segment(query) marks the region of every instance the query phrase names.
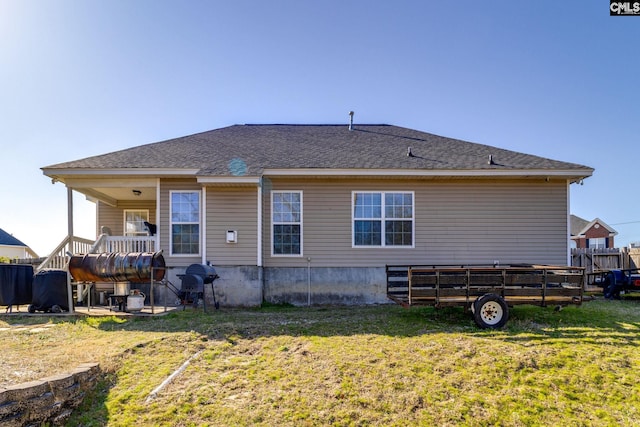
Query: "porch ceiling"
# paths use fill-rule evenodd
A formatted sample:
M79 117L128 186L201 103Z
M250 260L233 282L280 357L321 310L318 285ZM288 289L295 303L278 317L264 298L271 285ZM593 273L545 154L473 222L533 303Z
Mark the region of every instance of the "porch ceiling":
M74 190L84 194L89 200L98 200L114 207L118 205L118 202L127 201L151 201L156 200L156 189L153 187L130 187L126 188L73 188ZM135 194L132 190L136 190L140 191L140 195Z
M148 201L156 199L156 179L115 179L111 180L103 179L86 180L78 179L67 179L65 183L68 187L85 195L90 199L99 200L112 206L117 206L119 201Z

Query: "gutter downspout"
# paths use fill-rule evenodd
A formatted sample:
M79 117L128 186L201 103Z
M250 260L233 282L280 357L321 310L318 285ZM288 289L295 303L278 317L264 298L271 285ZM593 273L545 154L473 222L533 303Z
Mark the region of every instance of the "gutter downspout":
M201 206L202 218L201 222L202 232L201 242L202 248L202 257L201 262L203 265L207 264L207 233L206 235L207 228L207 224L206 205L207 207L206 199L207 189L205 185L202 189L202 201Z
M260 180L257 187L257 242L257 247L256 262L260 276L261 288L261 301L264 301L265 289L264 275L263 268L263 258L262 254L263 242L263 224L262 217L263 191L262 187L263 179L262 176Z

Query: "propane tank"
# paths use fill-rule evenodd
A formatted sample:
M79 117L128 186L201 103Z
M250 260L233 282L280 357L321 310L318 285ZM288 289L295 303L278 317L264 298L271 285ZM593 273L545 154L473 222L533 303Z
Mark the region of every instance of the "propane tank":
M138 312L142 310L144 306L145 294L137 290L132 290L127 298L127 312Z

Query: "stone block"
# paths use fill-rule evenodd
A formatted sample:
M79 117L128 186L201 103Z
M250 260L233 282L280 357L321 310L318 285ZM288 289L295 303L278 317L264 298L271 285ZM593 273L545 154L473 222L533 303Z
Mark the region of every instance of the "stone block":
M0 387L0 405L4 403L9 402L11 401L11 397L6 388L4 387Z
M28 400L32 398L40 396L50 391L48 383L40 380L8 386L6 390L6 395L9 401L20 401L20 402Z
M82 364L75 368L72 372L75 382L80 384L80 387L84 390L91 388L95 384L97 375L99 372L99 365L94 363L89 364Z
M66 420L70 417L72 413L72 409L63 409L58 415L51 420L52 425L57 426L61 426L66 424Z
M80 405L83 401L86 395L86 392L81 390L79 393L73 395L70 399L65 402L65 406L70 408L74 408Z
M52 392L56 395L56 390L61 389L67 388L73 385L75 381L73 375L67 373L65 374L61 374L48 377L41 379L48 383Z
M13 414L9 414L5 416L0 416L0 425L4 427L23 427L25 424L25 416L24 412L20 412Z
M71 410L79 405L83 400L88 390L92 389L97 382L100 371L99 365L95 363L85 363L80 365L72 372L68 374L54 375L40 380L14 385L4 388L0 388L0 427L51 425L64 425L65 420L70 416Z
M33 421L41 423L54 417L61 411L62 405L57 402L53 402L51 405L47 400L43 400L38 403L37 407L32 408L34 409L29 410L27 419L30 421Z
M74 400L84 393L79 383L74 383L70 386L65 388L58 388L55 393L57 403L58 402L65 402L70 400Z
M6 402L1 404L0 405L0 425L3 425L2 420L7 417L9 418L13 416L22 412L23 408L19 402Z
M36 419L38 418L32 418L32 414L36 414L41 412L45 412L51 406L55 404L55 399L53 393L48 392L38 396L34 397L21 401L21 406L26 409L28 413L30 418Z

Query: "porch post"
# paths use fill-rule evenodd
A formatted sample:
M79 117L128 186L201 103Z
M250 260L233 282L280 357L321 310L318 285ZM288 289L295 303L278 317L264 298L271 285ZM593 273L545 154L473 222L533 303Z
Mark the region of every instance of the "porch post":
M160 178L157 178L156 183L156 211L155 222L156 226L155 243L155 252L160 251L160 235L161 231L160 222L160 211L161 205L160 201L161 193L160 182Z
M74 233L73 228L73 192L72 188L67 186L67 205L68 213L67 212L68 219L68 233L67 254L73 254L74 245L73 242L73 237ZM73 296L73 291L71 281L71 276L68 267L68 261L67 264L67 286L68 300L69 314L74 313Z
M73 254L73 238L74 234L73 225L73 191L71 187L67 187L67 207L68 213L67 211L68 221L68 246L67 250Z
M570 220L571 212L570 194L571 188L571 181L567 179L566 190L566 227L567 225L566 234L567 256L567 266L572 266L572 259L571 243L570 245L571 239L571 218Z

